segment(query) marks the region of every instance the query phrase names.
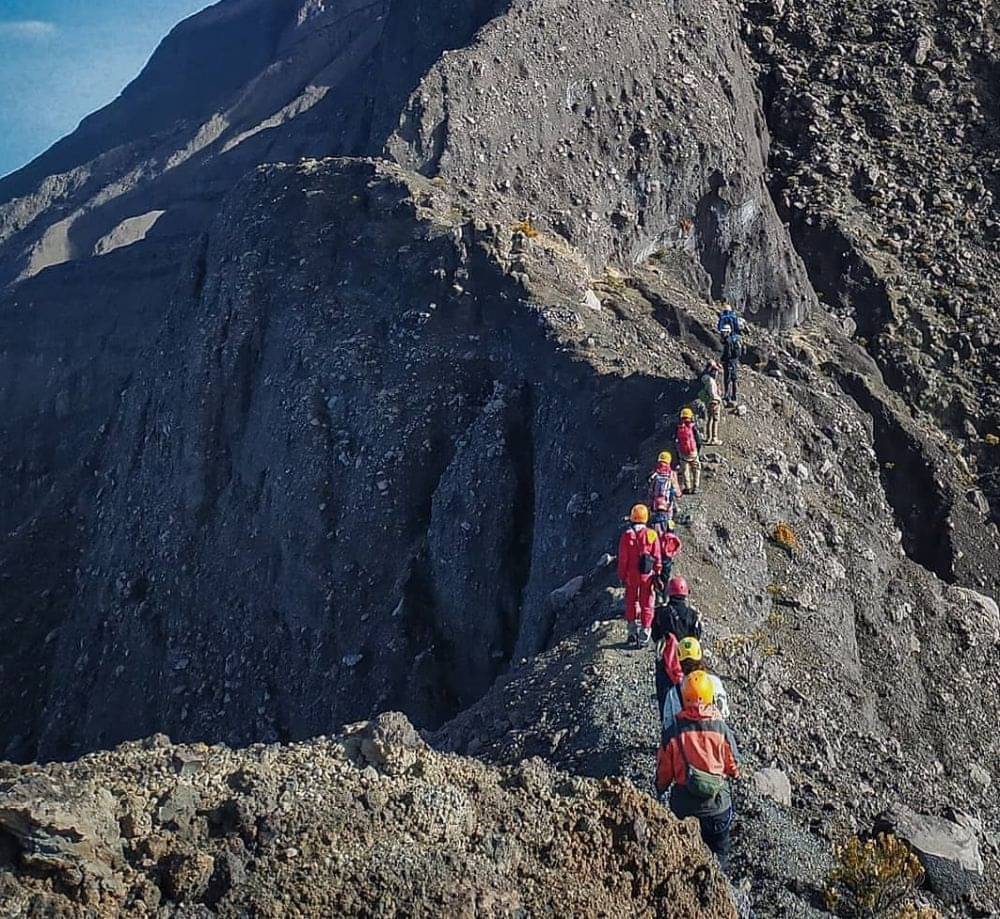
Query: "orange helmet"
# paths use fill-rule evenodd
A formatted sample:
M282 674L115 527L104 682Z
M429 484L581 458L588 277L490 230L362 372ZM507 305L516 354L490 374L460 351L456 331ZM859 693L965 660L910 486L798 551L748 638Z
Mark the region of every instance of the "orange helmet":
M649 517L649 510L647 506L643 504L637 504L632 507L629 520L633 523L647 524Z
M710 676L707 672L698 670L688 674L684 679L681 689L681 697L685 706L702 705L710 705L714 703L715 695L715 689Z

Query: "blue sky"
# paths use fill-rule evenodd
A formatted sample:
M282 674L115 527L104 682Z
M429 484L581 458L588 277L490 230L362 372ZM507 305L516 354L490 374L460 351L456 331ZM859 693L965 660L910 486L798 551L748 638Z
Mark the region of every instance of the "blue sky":
M137 75L159 42L178 21L211 4L212 0L0 0L0 176L15 170L73 130L84 116L108 103Z

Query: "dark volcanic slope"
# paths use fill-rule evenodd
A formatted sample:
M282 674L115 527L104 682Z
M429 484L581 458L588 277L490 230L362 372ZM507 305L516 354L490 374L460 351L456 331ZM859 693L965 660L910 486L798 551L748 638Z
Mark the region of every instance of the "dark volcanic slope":
M924 0L795 3L769 0L748 4L749 42L759 63L767 117L775 136L773 189L799 250L806 254L811 280L829 305L867 345L893 387L903 394L910 409L931 419L953 437L993 505L992 519L1000 523L1000 446L986 437L1000 434L1000 337L996 325L1000 306L1000 145L998 45L1000 6L975 0L940 3Z
M378 707L409 685L407 711L432 722L476 697L511 656L536 651L548 634L540 601L565 569L549 544L561 527L558 511L573 493L596 494L618 458L605 452L652 391L631 380L627 399L590 369L554 372L571 358L547 345L520 290L510 242L486 242L526 215L577 249L562 298L583 303L590 274L654 254L676 264L694 290L737 298L764 323L788 326L816 299L764 185L767 139L732 12L721 2L707 20L703 5L636 2L254 3L231 0L180 26L123 96L42 158L0 185L0 273L11 285L0 307L6 349L0 369L0 459L11 472L0 486L0 521L10 535L0 559L7 614L18 627L0 655L15 714L3 726L10 756L31 756L48 705L47 756L163 728L235 739L302 734ZM432 246L406 191L367 192L364 181L309 187L272 170L231 189L255 163L314 155L379 153L451 187L447 228ZM609 421L568 496L555 430L581 431L593 412ZM462 549L468 525L482 514L485 536ZM489 637L473 646L465 639L472 621Z

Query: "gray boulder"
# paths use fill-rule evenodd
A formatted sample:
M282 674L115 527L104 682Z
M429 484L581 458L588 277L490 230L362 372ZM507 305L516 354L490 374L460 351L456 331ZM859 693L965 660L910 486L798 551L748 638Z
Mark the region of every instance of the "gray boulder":
M374 767L390 775L402 775L415 764L421 752L426 751L426 744L404 714L396 712L388 712L380 715L375 720L364 727L361 734L360 752L366 761Z
M787 774L781 770L773 768L763 768L753 773L752 780L754 786L759 794L787 807L791 807L791 785Z
M73 887L87 877L110 879L113 866L119 864L122 858L121 839L115 813L115 803L109 791L70 781L56 781L44 775L31 775L0 790L0 829L13 838L21 865L40 873L62 875Z
M941 898L950 902L960 900L983 876L984 866L976 836L972 830L946 819L917 813L904 805L897 804L876 818L874 832L890 832L902 839L914 850L924 868L928 885Z

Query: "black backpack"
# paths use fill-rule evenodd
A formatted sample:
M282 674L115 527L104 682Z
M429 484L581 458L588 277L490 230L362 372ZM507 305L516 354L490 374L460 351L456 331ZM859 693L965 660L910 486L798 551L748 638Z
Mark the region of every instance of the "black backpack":
M673 633L678 641L691 637L701 639L703 632L700 617L695 609L684 603L669 602L665 605L661 606L656 609L654 624L662 637L669 632Z

